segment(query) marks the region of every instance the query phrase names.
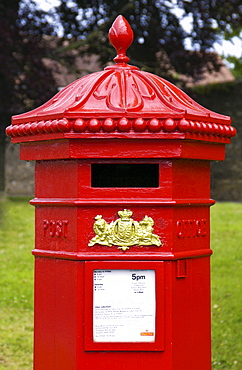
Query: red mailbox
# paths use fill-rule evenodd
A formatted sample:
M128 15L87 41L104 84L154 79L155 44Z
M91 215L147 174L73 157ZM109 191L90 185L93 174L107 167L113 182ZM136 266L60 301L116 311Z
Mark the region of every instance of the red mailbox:
M210 309L210 221L209 210L214 201L210 199L210 160L224 160L225 146L235 134L230 118L205 109L168 81L127 64L126 50L133 40L132 30L124 18L119 15L110 30L109 37L118 54L115 60L116 64L77 80L62 90L48 102L35 110L13 117L11 125L6 130L14 143L20 143L22 160L36 160L35 179L35 197L31 202L36 208L36 244L33 253L35 257L35 313L34 366L36 370L112 369L139 370L147 369L200 370L211 370Z

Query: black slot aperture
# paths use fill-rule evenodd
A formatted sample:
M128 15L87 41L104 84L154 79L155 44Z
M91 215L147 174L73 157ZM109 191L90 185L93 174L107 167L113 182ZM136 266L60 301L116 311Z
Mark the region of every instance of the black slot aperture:
M91 164L91 187L112 188L117 188L121 187L128 188L154 188L159 187L159 164Z

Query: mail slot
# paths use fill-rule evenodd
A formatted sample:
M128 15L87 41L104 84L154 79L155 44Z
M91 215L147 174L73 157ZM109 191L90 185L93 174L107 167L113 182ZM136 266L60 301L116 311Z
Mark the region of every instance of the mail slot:
M146 164L133 164L129 163L123 164L106 164L100 163L91 165L91 183L92 187L114 188L127 187L147 188L152 187L159 187L159 165L150 163Z
M36 208L35 233L35 301L34 370L118 369L133 370L155 369L190 370L211 370L210 289L210 206L215 203L210 197L210 161L224 159L226 145L235 134L230 118L203 108L170 82L128 64L126 50L133 41L133 32L125 19L119 15L110 30L108 37L118 53L114 64L101 71L81 78L65 88L49 101L33 111L14 116L7 132L13 143L20 143L21 160L35 160L35 197L31 202Z

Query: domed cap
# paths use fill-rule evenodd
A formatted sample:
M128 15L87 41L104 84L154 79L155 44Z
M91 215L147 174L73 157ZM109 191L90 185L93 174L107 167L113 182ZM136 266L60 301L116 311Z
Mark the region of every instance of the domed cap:
M136 138L142 136L161 138L185 138L210 141L229 142L229 138L235 135L236 131L231 125L230 117L213 112L201 106L173 84L153 74L141 71L137 67L127 64L129 60L125 52L133 40L133 32L129 24L124 17L118 15L109 32L109 40L116 50L118 55L114 58L115 64L107 67L102 71L90 74L81 78L64 88L45 104L29 112L12 117L12 125L6 129L6 133L17 142L36 141L46 139L54 139L62 137L122 137L125 133L125 137Z

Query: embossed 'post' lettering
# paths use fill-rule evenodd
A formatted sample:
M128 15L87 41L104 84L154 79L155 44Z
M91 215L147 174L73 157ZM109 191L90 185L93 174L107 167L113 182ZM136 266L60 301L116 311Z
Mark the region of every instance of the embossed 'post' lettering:
M58 220L57 222L56 220L56 233L55 233L57 237L60 237L62 233L62 221Z
M64 220L62 221L63 225L63 234L64 238L67 238L68 222L69 224L68 220Z
M69 221L67 220L58 220L56 221L52 219L50 220L44 219L43 221L44 237L48 236L53 237L58 237L58 238L62 237L67 238L68 229L68 225Z
M56 232L56 224L54 220L50 220L49 224L50 226L50 236L53 237L55 236Z
M49 221L45 219L43 221L44 234L44 238L46 236L47 230L49 226Z

